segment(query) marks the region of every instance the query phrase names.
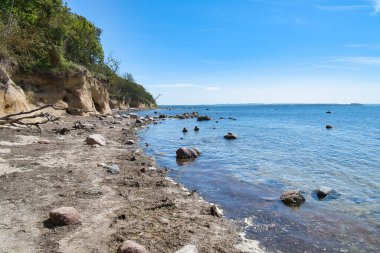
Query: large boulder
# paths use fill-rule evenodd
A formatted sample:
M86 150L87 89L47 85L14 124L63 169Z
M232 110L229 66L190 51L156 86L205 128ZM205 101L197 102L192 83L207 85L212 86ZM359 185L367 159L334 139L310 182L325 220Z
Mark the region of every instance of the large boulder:
M98 134L94 134L89 136L86 138L86 143L89 145L94 145L96 144L101 146L105 146L106 144L105 138L102 135Z
M281 201L288 206L294 207L298 207L305 202L305 198L300 191L296 190L291 190L284 192L280 197Z
M199 150L195 148L191 148L181 147L176 151L176 155L177 159L192 159L196 158L200 155L200 151Z
M145 248L145 247L135 242L130 240L125 240L122 245L118 248L117 253L148 253L148 252Z
M79 213L78 213L76 209L72 207L61 207L50 211L49 216L51 223L56 226L63 226L68 225L77 224L81 222Z
M208 116L199 116L197 120L198 121L207 121L212 120L212 118Z
M185 246L179 250L174 253L198 253L198 251L196 247L197 246L191 245L187 245Z

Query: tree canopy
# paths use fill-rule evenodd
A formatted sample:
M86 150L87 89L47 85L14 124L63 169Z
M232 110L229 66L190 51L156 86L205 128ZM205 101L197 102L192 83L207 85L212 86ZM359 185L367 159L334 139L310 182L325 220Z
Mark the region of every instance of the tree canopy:
M67 5L61 0L0 0L0 58L7 57L18 63L19 68L23 71L33 71L40 68L54 69L59 71L74 70L79 66L83 66L92 72L96 76L108 81L110 93L116 94L119 98L122 90L122 97L129 98L140 99L149 103L155 102L151 95L141 86L135 83L132 76L119 77L117 73L119 66L119 62L110 56L106 60L100 39L102 30L89 21L84 17L71 12Z

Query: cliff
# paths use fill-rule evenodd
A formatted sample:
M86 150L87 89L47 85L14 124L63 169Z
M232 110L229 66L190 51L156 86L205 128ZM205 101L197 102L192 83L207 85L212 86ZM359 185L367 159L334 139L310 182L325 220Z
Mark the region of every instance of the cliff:
M107 89L107 84L98 80L98 79L91 77L87 70L71 73L57 74L50 72L20 73L16 73L12 78L16 84L23 89L28 96L29 102L36 105L47 104L58 104L62 107L67 108L68 113L76 115L86 115L89 113L100 113L102 114L111 112L109 105L109 97Z
M111 109L127 110L131 107L135 108L144 109L156 106L140 99L121 99L114 96L111 100L108 90L108 84L105 82L91 76L90 72L85 70L69 73L63 73L59 74L48 71L42 71L30 73L21 73L19 72L11 73L4 67L0 67L0 115L4 115L32 109L36 107L48 104L55 104L62 108L67 108L66 111L71 114L84 116L93 113L105 114L111 113Z

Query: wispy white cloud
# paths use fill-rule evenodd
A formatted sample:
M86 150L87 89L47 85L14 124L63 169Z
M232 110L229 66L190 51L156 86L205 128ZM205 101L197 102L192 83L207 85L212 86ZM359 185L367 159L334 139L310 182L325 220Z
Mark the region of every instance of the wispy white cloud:
M380 12L380 0L372 0L373 4L374 11L373 14L376 15Z
M165 89L179 89L190 88L194 88L203 89L207 91L216 91L221 89L222 88L218 86L204 85L188 83L171 83L169 84L154 84L148 85L148 86L156 88Z
M380 66L380 57L361 56L359 57L338 57L330 58L330 62L340 63L351 64L359 65L363 65Z
M197 87L197 85L189 83L172 83L168 84L156 84L150 85L158 88L170 88L168 89L175 88L184 88Z
M377 50L380 49L380 44L356 44L352 43L354 44L349 44L343 45L347 48L360 48L369 49L373 49Z
M220 87L214 86L210 86L212 87L207 87L206 90L209 91L213 91L220 90Z
M316 8L321 10L332 11L344 11L357 10L362 9L371 8L371 5L315 5Z

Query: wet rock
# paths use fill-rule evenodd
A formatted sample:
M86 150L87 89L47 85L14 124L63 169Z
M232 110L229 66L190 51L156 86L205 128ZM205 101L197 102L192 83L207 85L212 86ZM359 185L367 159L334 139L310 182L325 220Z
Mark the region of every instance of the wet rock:
M197 120L198 121L207 121L212 120L212 118L208 116L199 116Z
M167 115L162 114L157 117L160 119L167 118Z
M127 145L131 145L135 144L135 141L131 140L127 140L125 144Z
M177 159L189 159L196 158L200 155L200 151L198 149L192 148L181 147L176 151L176 155Z
M229 139L229 140L233 139L237 139L237 138L234 134L229 132L228 134L224 136L225 139Z
M88 145L92 145L97 144L101 146L105 146L106 144L105 138L102 135L98 134L94 134L92 135L91 135L86 138L86 142Z
M145 248L145 247L135 242L130 240L127 240L123 242L123 243L119 248L117 252L118 253L148 253L148 252Z
M184 133L188 132L187 128L183 128L182 132Z
M323 186L319 188L316 191L315 190L316 194L320 200L323 199L332 193L333 193L334 190L332 188Z
M199 131L200 130L198 126L195 126L194 129L194 131Z
M187 245L185 246L179 250L174 253L198 253L198 251L196 247L197 246L191 245Z
M333 126L331 125L326 125L326 129L333 129Z
M213 216L221 218L223 216L222 212L216 205L212 205L210 208L210 214Z
M136 119L135 123L140 124L145 123L140 119Z
M78 213L76 209L72 207L61 207L50 211L49 215L50 221L53 225L58 226L63 226L68 225L77 224L81 222L79 213Z
M280 200L285 204L292 207L297 207L304 203L305 202L305 198L300 191L296 190L290 190L285 192L280 196Z

